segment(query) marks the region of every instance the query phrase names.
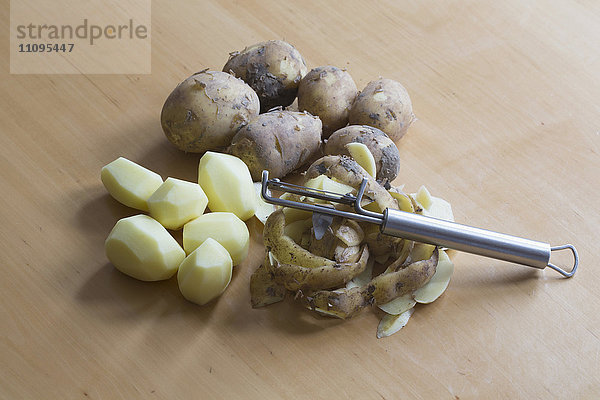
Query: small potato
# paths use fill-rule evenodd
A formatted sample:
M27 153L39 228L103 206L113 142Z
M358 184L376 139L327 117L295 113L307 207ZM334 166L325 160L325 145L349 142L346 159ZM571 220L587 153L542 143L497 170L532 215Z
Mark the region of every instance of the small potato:
M120 157L103 167L101 171L101 180L107 190L113 198L125 205L143 211L149 211L148 207L147 200L163 182L161 176L123 157Z
M186 224L183 231L183 244L185 252L189 254L192 252L209 238L213 239L220 243L229 253L233 261L233 265L238 265L247 257L249 249L249 232L246 224L235 215L228 212L213 212L201 216Z
M216 241L209 238L200 246L184 259L181 264L177 275L178 285L181 292L186 299L202 306L222 294L231 281L232 273L232 260L226 249Z
M159 222L146 215L137 215L119 220L113 228L105 242L105 249L107 257L118 270L134 278L144 281L155 281L168 279L174 275L185 256L185 252L177 242Z
M196 183L181 180L169 177L150 197L147 202L149 207L150 215L160 222L165 228L174 230L179 229L186 223L197 217L201 216L204 212L208 203L208 199L201 187Z
M278 111L272 111L258 116L250 121L247 126L240 129L233 139L227 152L243 160L248 166L253 179L257 181L261 180L263 170L269 170L269 178L280 178L295 170L304 164L320 150L322 125L320 119L304 112Z
M394 141L399 140L406 132L409 126L415 118L412 109L412 104L409 96L406 90L399 82L389 79L381 79L370 82L357 97L353 104L349 114L349 123L352 125L366 125L375 127L380 129L384 132Z
M198 182L206 194L209 200L208 206L212 212L216 211L231 212L244 221L253 216L257 206L257 201L253 182L248 168L244 162L237 157L227 154L211 152L209 151L204 154L200 160L198 170Z
M298 89L298 107L300 111L307 111L319 117L323 124L323 138L327 138L335 131L347 125L349 112L352 104L358 93L357 86L348 72L334 66L322 66L313 69L301 80Z
M379 129L364 125L351 125L338 130L331 135L324 147L324 153L328 155L345 155L350 156L350 153L345 146L350 143L361 143L367 146L374 158L376 167L376 175L379 182L387 181L392 182L398 175L400 168L400 157L398 148L395 144L384 132Z
M228 146L237 130L258 114L260 105L257 94L243 81L223 72L209 71L202 71L193 75L178 85L168 97L163 107L161 115L161 122L163 130L168 140L181 150L196 153L202 153L208 150L221 150Z
M289 43L279 40L265 41L246 48L239 52L233 52L223 68L224 72L231 73L242 79L255 90L260 99L260 113L265 112L277 106L285 107L290 105L296 97L299 82L307 72L306 63L298 51Z

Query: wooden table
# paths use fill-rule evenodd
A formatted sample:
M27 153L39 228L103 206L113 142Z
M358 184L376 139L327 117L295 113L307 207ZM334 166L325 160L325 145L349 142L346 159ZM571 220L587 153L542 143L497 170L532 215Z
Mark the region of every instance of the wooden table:
M0 296L0 397L8 399L137 398L358 398L452 398L598 398L600 394L600 269L598 265L600 173L600 12L597 1L508 1L502 2L422 2L156 1L152 3L152 75L9 75L8 56L0 58L0 128L1 267ZM108 196L99 179L100 167L122 155L166 176L196 180L198 156L177 151L163 136L158 118L163 102L175 85L198 69L221 69L230 51L272 38L285 38L300 50L310 67L331 64L347 68L360 88L379 75L402 81L411 95L418 120L398 144L403 162L398 182L412 192L422 184L452 203L457 221L558 244L572 242L581 253L580 271L568 281L549 269L542 271L455 252L455 274L447 291L436 303L418 307L405 329L380 341L374 337L379 318L369 310L345 322L314 317L289 301L254 311L249 304L249 276L262 260L261 224L251 218L251 254L236 270L230 287L218 301L201 308L186 301L179 293L175 279L159 283L142 283L115 271L104 255L103 241L117 219L136 213ZM0 23L8 25L8 2L3 1ZM1 53L8 54L7 33L2 32Z

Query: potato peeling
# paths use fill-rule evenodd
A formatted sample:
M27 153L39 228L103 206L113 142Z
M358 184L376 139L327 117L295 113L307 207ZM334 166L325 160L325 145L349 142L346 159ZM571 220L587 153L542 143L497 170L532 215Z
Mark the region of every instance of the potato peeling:
M344 319L353 317L364 309L374 306L385 314L378 327L377 336L381 338L393 334L406 324L417 303L427 304L438 298L448 286L453 266L446 253L435 246L383 235L377 225L335 217L322 226L311 217L312 213L285 208L280 208L269 216L266 222L263 236L266 250L265 261L253 274L250 282L252 307L261 307L284 299L288 293L311 311L322 316ZM329 187L340 193L355 193L363 179L367 179L365 197L374 210L397 209L408 212L423 212L426 204L431 209L434 199L425 188L421 189L418 196L405 194L400 187L383 186L353 159L342 155L320 157L309 167L304 177L304 185L318 189ZM326 204L321 200L313 200L305 196L285 194L289 200ZM326 203L339 209L349 209L347 205ZM380 273L373 276L375 265Z

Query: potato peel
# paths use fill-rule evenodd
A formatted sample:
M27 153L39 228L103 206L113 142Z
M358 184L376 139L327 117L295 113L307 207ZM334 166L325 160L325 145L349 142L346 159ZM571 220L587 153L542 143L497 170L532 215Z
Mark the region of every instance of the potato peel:
M377 307L388 314L395 315L399 315L407 311L415 306L416 302L414 298L412 293L401 296L387 303L379 305Z
M312 309L319 308L338 314L345 318L351 317L367 306L375 304L385 304L399 297L413 292L427 283L435 273L438 260L438 252L437 247L429 259L415 262L407 265L396 271L384 273L374 278L366 285L335 291L321 290L305 296L305 300Z
M407 324L409 319L414 312L414 308L411 308L403 313L398 315L385 314L382 318L378 326L377 333L377 338L381 338L390 336L398 331L403 328Z
M440 251L439 261L434 275L428 283L415 291L413 295L416 302L424 304L428 304L433 302L443 294L447 288L454 270L454 265L448 256L445 251Z
M333 263L333 265L325 265L318 267L308 268L298 265L276 262L272 266L273 279L287 289L293 291L304 290L315 290L333 288L342 286L365 269L369 256L368 247L364 244L361 250L361 255L358 261L354 263ZM327 307L320 307L325 309Z

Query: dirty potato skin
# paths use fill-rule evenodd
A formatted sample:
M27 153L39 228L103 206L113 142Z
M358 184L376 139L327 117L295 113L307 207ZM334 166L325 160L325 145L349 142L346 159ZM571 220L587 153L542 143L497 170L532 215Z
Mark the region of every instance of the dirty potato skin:
M406 90L399 82L389 79L383 78L370 82L357 97L351 108L349 115L349 123L352 125L366 125L378 128L384 132L394 141L399 140L406 132L409 126L415 118L412 109L412 104L409 96Z
M205 70L194 74L178 85L168 97L163 107L161 115L161 124L167 139L179 149L187 152L200 153L210 150L221 150L227 147L238 129L259 113L259 100L257 94L243 81L223 72Z
M345 146L349 143L357 142L367 146L375 159L377 180L381 182L392 182L397 176L400 169L400 157L398 148L392 140L381 130L370 126L362 125L350 125L334 132L329 138L324 147L324 153L330 155L342 155L351 156Z
M323 138L328 138L334 131L347 125L350 108L358 93L356 85L354 81L348 72L334 66L321 66L311 70L300 82L298 89L298 107L300 111L307 111L319 117L323 124Z
M263 170L269 170L269 178L281 178L304 164L319 151L321 142L321 133L322 125L319 118L303 112L281 111L277 110L261 114L249 121L247 125L240 129L234 137L228 150L229 153L243 160L249 168L254 181L260 181Z
M279 40L273 40L252 45L239 52L233 52L223 68L224 72L231 73L243 80L255 90L260 99L260 109L261 113L278 106L286 107L290 105L296 97L299 83L302 78L307 72L306 63L298 51L289 43Z
M367 179L367 184L364 196L376 203L379 209L383 211L387 208L399 209L397 201L391 196L389 192L372 177L354 160L345 156L335 155L325 156L315 161L307 170L304 179L304 183L321 174L358 189L363 179ZM375 225L361 222L361 226L364 231L366 242L372 255L377 256L388 254L393 258L406 257L405 244L405 240L381 233L379 228Z
M333 291L323 290L308 295L303 299L311 309L319 309L324 310L343 319L351 317L367 306L386 303L399 297L413 292L428 283L436 271L439 258L439 253L437 247L429 259L407 264L394 271L384 273L375 277L366 285L352 288Z

